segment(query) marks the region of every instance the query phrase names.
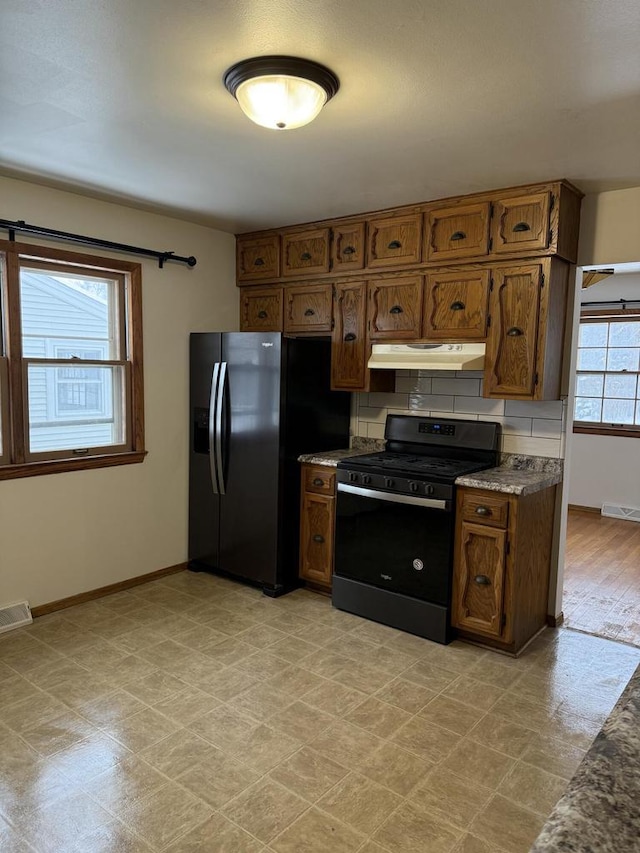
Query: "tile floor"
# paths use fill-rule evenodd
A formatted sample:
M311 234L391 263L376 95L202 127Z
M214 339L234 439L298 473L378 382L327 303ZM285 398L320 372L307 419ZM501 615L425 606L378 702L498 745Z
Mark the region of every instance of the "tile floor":
M301 590L275 601L226 580L184 572L134 589L50 615L0 638L0 849L5 853L148 853L155 850L176 853L513 853L526 852L640 660L640 649L562 629L545 632L520 659L515 660L457 642L446 648L332 609L328 599Z

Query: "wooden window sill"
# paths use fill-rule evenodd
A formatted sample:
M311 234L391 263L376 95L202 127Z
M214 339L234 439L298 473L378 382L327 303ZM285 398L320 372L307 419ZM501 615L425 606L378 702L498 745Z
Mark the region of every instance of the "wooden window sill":
M4 480L57 473L139 463L143 462L147 451L129 451L131 452L84 457L76 459L61 459L0 466L0 480Z
M623 437L640 438L640 429L633 427L628 429L615 427L608 427L600 425L595 425L591 426L573 423L573 434L585 434Z

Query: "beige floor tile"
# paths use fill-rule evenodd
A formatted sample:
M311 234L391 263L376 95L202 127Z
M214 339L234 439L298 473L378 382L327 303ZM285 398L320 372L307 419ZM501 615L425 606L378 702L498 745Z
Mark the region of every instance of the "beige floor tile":
M567 780L523 762L518 762L511 772L507 775L498 788L498 793L519 804L546 817L566 790Z
M359 774L351 773L337 784L319 800L318 807L357 831L369 835L403 802L402 797Z
M63 703L54 697L45 693L40 693L10 704L0 704L0 721L14 731L19 733L31 727L44 723L48 720L53 718L68 710Z
M514 758L519 758L536 736L536 733L505 718L489 711L469 733L470 739L510 756Z
M183 725L187 725L220 705L220 701L209 694L191 685L187 685L183 690L168 699L154 704L153 708L174 722Z
M108 730L109 735L133 752L137 752L170 735L178 729L178 725L151 708L147 708L133 715L120 720L112 724Z
M166 777L136 756L132 755L126 758L84 784L84 789L95 800L106 809L117 816L121 816L130 806L134 802L143 798L165 786L167 782Z
M260 773L266 773L302 746L301 742L264 724L252 730L247 739L234 749L233 754L236 759L246 764L252 769Z
M260 779L259 774L229 756L220 750L213 748L207 755L205 760L192 766L181 775L178 780L180 784L202 799L215 809L220 808Z
M308 747L304 747L284 761L268 774L271 778L300 796L310 801L314 802L348 774L348 770L335 762Z
M64 712L41 723L30 727L20 733L23 740L43 756L52 756L97 733L98 730L82 717L67 708Z
M152 853L151 848L132 833L117 820L109 824L101 826L88 834L65 853L114 853Z
M358 853L387 853L383 847L372 841L368 841L361 849Z
M168 848L166 853L261 853L264 849L262 843L235 825L219 814L214 814L211 818L186 834Z
M296 615L288 610L286 602L282 602L283 612L267 620L266 623L286 633L300 635L304 640L304 631L314 624L310 619Z
M235 664L235 668L250 675L257 681L264 681L285 671L289 664L281 658L271 654L269 650L259 651L256 652L254 647L253 654L242 659Z
M309 804L286 788L269 779L265 779L255 784L225 806L222 811L225 817L266 844L270 842L285 829L308 808Z
M2 700L3 704L7 705L35 698L42 695L41 691L34 683L19 675L13 669L8 671L12 673L9 677L2 675Z
M392 739L393 742L428 762L435 763L445 758L460 741L460 736L456 734L431 723L419 717L415 717L396 732Z
M543 734L535 734L522 756L523 761L548 772L566 779L570 779L583 759L585 754L583 750Z
M291 666L278 674L270 678L266 683L275 688L288 693L292 696L292 700L304 697L313 690L319 686L325 683L325 679L301 667L295 666Z
M492 653L478 647L457 640L448 645L443 645L436 643L430 643L426 658L429 662L458 673L466 673L481 660L492 656Z
M48 690L48 688L75 676L86 676L89 671L79 664L67 658L61 658L59 662L53 663L47 663L28 672L26 676L31 684L36 686L42 690ZM15 687L12 686L11 696L15 696Z
M422 686L436 693L441 692L459 676L455 670L443 668L427 659L418 661L406 670L403 674L403 678Z
M259 724L225 705L221 705L189 724L188 728L207 740L215 746L228 752L234 750L240 745L247 740L251 733L256 729Z
M77 706L76 711L99 728L105 728L144 709L146 704L124 689L119 689L97 700L93 699Z
M55 767L74 783L84 785L97 775L112 767L122 760L130 756L129 750L103 732L98 731L87 738L78 742L54 755L50 762L51 766Z
M213 812L209 806L175 783L169 783L158 790L132 803L128 808L124 809L120 819L154 849L162 849L210 817Z
M346 720L378 736L386 739L392 736L399 727L411 719L410 714L392 705L382 702L378 698L371 697L345 716Z
M345 721L339 720L332 725L311 742L311 747L327 757L351 769L356 769L364 762L368 760L383 742L381 739Z
M15 832L7 825L0 822L0 849L5 853L33 853L34 848L29 845Z
M477 680L466 675L460 675L458 679L446 687L443 691L443 695L447 697L468 705L475 709L482 709L488 712L504 693L503 689Z
M411 681L401 678L397 678L382 688L375 694L376 698L388 703L396 706L412 714L419 712L427 703L437 695L437 693Z
M304 695L304 703L319 709L329 714L341 717L351 712L367 699L367 694L333 681L323 680L317 687Z
M586 751L590 746L601 728L602 723L587 718L564 712L560 706L541 728L541 732Z
M316 646L309 642L300 638L285 634L283 638L268 647L270 653L291 663L298 663L302 661L309 655L316 650Z
M173 638L178 643L194 650L201 651L206 648L213 648L217 643L221 643L228 640L228 635L218 631L206 625L199 624L188 628L175 634Z
M388 670L377 666L371 665L356 661L349 661L349 663L342 667L337 674L333 676L333 680L344 685L368 694L372 694L379 690L391 681L395 675Z
M483 745L465 738L459 744L442 764L443 768L451 772L492 789L496 788L508 773L515 765L515 760Z
M280 715L293 702L290 694L280 691L268 684L260 683L248 689L228 702L228 706L249 717L259 722L266 722L272 717Z
M194 685L205 691L210 693L222 702L228 701L257 683L256 679L230 666L218 672L211 673L209 677L201 679Z
M493 714L500 716L528 729L539 731L549 723L549 712L542 706L524 699L512 693L504 693L491 709Z
M178 678L165 672L158 671L133 682L127 686L127 691L147 705L151 705L170 698L186 687L185 683Z
M470 833L466 833L458 844L454 849L453 853L499 853L503 848L498 849L494 844L490 845L486 842Z
M326 623L317 623L306 626L303 630L296 633L295 636L315 646L323 646L345 637L347 633L339 627Z
M375 834L373 840L391 853L450 853L461 836L461 832L449 825L445 826L417 806L406 801L383 825Z
M424 778L434 765L391 743L384 743L367 759L358 767L361 774L405 797L413 787Z
M62 654L51 646L36 641L34 645L24 645L21 647L16 647L16 651L10 654L6 654L3 660L16 671L20 674L27 675L31 671L38 669L46 664L52 666L58 665L65 660Z
M526 853L539 833L545 821L543 817L521 807L498 795L492 799L488 805L474 820L471 826L471 832L499 850L503 849L509 853Z
M12 822L18 822L30 812L45 807L75 790L77 785L44 759L38 758L28 764L24 764L20 769L14 768L12 773L8 772L5 765L0 776L0 816ZM0 851L5 849L0 846Z
M238 639L261 650L265 649L280 641L291 636L282 631L269 625L262 624L258 624L236 635Z
M411 792L410 799L435 818L451 824L461 829L466 829L477 814L487 805L493 794L492 790L471 779L451 773L442 767L437 767Z
M210 743L190 730L181 729L146 748L139 752L139 756L162 773L174 780L184 772L195 765L207 762L216 749Z
M353 631L345 638L336 639L325 646L327 651L343 655L353 660L371 664L375 662L380 649L377 643L370 642L360 637Z
M343 668L351 663L350 659L344 655L335 652L331 652L323 648L312 653L305 658L304 663L304 668L319 676L326 678L331 678L339 673Z
M41 853L60 853L67 850L101 826L111 823L114 818L86 794L76 789L66 796L46 806L28 814L24 819L16 823L14 828Z
M295 702L269 720L269 725L276 730L281 731L304 743L310 742L335 721L335 717L308 705L303 702Z
M462 735L467 733L481 720L485 713L483 709L478 709L450 698L445 693L438 696L431 701L420 711L419 716L439 726Z
M351 829L341 824L328 815L316 809L312 808L298 819L271 844L271 849L277 853L355 853L362 843L363 837Z
M493 685L502 689L507 689L517 681L522 675L522 671L505 663L508 659L496 654L494 659L486 654L474 664L465 674L478 681Z

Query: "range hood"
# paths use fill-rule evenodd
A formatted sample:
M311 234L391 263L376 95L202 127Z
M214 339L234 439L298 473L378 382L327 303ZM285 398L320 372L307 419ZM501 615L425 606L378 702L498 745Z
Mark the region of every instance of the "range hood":
M414 344L374 344L368 364L368 368L381 369L447 370L482 370L484 366L485 343L456 343L426 344L416 343Z

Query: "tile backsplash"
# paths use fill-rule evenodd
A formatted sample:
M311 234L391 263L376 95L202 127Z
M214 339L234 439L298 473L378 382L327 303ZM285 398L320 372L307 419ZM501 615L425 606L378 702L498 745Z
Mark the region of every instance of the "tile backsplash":
M387 413L440 416L452 418L496 421L502 425L501 451L509 453L564 458L565 407L561 400L540 402L487 399L482 397L482 371L419 371L397 370L395 393L355 393L353 434L371 438L383 438Z

